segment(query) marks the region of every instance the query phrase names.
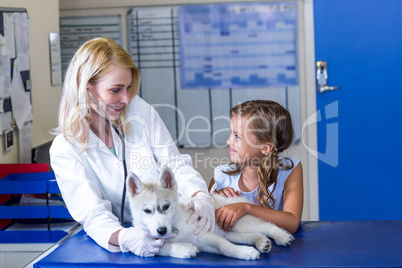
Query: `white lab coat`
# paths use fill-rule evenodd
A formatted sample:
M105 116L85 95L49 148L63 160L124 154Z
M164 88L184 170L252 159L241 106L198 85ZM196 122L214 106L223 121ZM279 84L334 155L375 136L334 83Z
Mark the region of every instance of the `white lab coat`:
M90 132L88 149L80 155L81 145L68 142L61 133L55 138L50 149L51 164L64 200L70 213L75 220L81 224L88 235L104 248L113 252L120 250L108 243L111 234L122 228L119 222L124 173L122 161L122 144L119 138L113 131L113 138L118 158L106 146L94 133ZM174 173L178 184L179 193L183 196L190 196L197 191L207 191L207 185L198 172L193 168L190 156L180 154L165 125L153 107L136 95L131 103L126 116L131 125L131 129L126 134L126 158L128 170L134 172L143 180L159 174L158 168L162 165L168 165ZM126 222L132 220L129 210L129 203L126 196L124 217Z

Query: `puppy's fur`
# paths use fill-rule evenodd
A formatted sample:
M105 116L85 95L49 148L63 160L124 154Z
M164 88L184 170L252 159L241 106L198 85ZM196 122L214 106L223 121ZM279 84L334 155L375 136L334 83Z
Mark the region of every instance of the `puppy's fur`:
M192 213L192 198L178 198L177 184L170 169L165 168L157 180L151 183L142 183L140 179L132 173L128 175L127 184L129 194L130 206L133 218L133 226L140 226L156 238L167 238L157 255L181 258L187 258L194 257L200 251L224 255L230 257L248 260L257 260L261 253L268 253L272 247L269 237L273 238L276 244L285 246L291 244L294 239L289 232L270 223L250 215L246 215L238 220L231 232L225 232L216 225L215 232L209 232L200 236L194 236L194 231L198 228L196 223L189 225L187 221ZM217 209L229 203L244 202L249 202L242 197L226 198L216 194L212 194ZM243 245L253 245L253 247ZM232 243L243 244L238 245Z

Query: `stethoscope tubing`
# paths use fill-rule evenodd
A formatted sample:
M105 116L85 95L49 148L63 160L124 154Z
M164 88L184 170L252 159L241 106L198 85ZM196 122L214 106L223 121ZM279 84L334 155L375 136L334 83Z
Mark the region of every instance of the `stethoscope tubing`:
M120 132L119 130L113 122L112 122L96 100L88 89L88 92L100 110L101 110L105 117L109 122L111 127L116 133L122 142L122 163L124 171L123 189L121 202L120 221L122 226L125 227L124 224L124 210L125 204L126 190L126 186L127 170L125 150L125 137L124 130L122 124L120 124Z

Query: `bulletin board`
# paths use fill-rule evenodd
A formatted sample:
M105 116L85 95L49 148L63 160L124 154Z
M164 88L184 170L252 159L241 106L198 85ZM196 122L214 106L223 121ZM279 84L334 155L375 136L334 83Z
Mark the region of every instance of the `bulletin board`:
M300 141L301 134L300 113L300 98L297 61L297 2L261 2L251 3L192 5L133 8L127 15L129 51L142 74L140 95L156 108L179 147L225 147L230 131L229 108L242 102L254 99L264 99L276 101L288 109L292 115L295 132L295 142Z
M0 7L0 106L0 134L6 134L8 141L15 125L16 125L19 131L19 143L21 148L32 148L32 110L31 91L32 87L30 73L30 49L29 38L30 34L29 23L29 18L26 9L4 8ZM30 161L30 152L28 155ZM19 154L23 156L28 154Z

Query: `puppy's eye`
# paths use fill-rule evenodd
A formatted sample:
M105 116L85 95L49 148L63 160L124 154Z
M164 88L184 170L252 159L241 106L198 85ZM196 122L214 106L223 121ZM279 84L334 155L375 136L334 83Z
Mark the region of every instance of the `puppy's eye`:
M163 207L163 211L164 211L168 210L170 206L168 205L170 204L165 204Z
M147 214L151 214L153 212L149 209L144 209L143 211Z

